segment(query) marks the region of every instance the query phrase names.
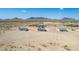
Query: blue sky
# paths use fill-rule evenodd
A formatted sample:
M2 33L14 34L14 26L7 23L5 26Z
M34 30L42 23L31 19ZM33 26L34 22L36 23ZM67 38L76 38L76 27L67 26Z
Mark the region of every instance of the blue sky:
M64 17L75 18L75 19L79 19L79 8L0 8L0 18L4 18L2 19L8 18L12 18L16 17L23 18L36 17L44 17L56 19L60 19Z

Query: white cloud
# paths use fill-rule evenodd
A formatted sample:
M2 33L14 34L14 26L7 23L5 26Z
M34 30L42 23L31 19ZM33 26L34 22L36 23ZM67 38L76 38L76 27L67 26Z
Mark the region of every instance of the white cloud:
M24 10L21 10L22 13L26 13L28 11Z
M56 14L58 15L62 15L64 8L58 8L60 9L58 13Z
M60 8L60 10L63 10L65 8Z

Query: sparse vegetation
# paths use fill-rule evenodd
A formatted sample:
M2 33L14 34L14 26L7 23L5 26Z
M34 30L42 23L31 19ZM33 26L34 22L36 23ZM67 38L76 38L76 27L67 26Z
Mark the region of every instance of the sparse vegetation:
M27 26L31 28L33 28L33 27L38 27L40 24L43 24L44 26L50 30L49 27L51 26L51 27L56 27L58 28L62 26L66 26L68 28L72 29L72 31L75 31L75 29L74 28L77 27L78 29L79 25L77 23L73 21L71 22L71 21L63 21L61 20L59 21L59 20L57 20L55 21L55 20L49 20L49 21L48 20L46 21L45 19L44 20L42 19L43 21L40 21L38 20L37 22L36 19L35 20L32 20L32 21L30 20L29 22L28 20L7 20L7 21L5 20L5 21L0 21L0 34L2 34L5 33L6 31L8 31L8 30L11 31L11 29L16 28L15 30L17 30L17 28L19 28L20 26ZM42 48L45 48L45 49L48 48L49 46L52 47L52 46L58 46L57 43L54 43L53 41L51 41L50 42L48 41L49 42L44 44L44 43L40 43L41 45L40 45L42 48L36 48L37 46L36 45L34 46L34 45L30 45L31 43L29 44L30 40L28 39L29 41L28 41L28 44L25 43L25 44L23 42L24 45L26 50L31 51L32 49L37 49L38 51L42 51ZM15 43L14 41L13 43L6 46L4 49L5 51L15 51L16 49L21 49L24 48L23 46L19 46L19 47L15 45L12 45L12 44ZM68 45L64 45L63 48L66 50L70 51L71 50ZM2 47L5 46L5 44L0 44L0 47ZM43 38L44 37L38 34L39 39L40 37ZM36 41L31 41L31 42L36 43L37 42L37 40ZM26 38L26 36L30 37L30 35L29 36L24 33L26 35L24 38ZM48 31L46 32L48 36ZM31 39L33 38L33 33L32 36L31 36L32 38ZM49 32L53 34L53 32ZM47 35L43 33L43 35ZM71 27L73 27L73 29ZM36 28L34 28L35 30ZM37 36L35 33L36 36L35 37ZM57 37L56 39L58 39ZM50 40L49 38L48 40ZM17 19L17 18L16 19ZM56 29L56 28L55 28ZM31 30L30 30L31 31ZM52 31L52 30L51 30ZM20 34L21 34L21 33ZM51 34L50 34L51 35ZM67 34L66 34L67 35ZM56 36L56 35L55 35ZM45 36L46 37L46 36ZM19 39L19 38L18 38ZM37 38L36 38L37 39ZM51 38L52 39L52 38ZM14 39L13 39L14 40ZM23 39L22 39L23 40ZM15 40L16 41L16 40ZM39 41L39 40L38 40ZM17 42L16 42L17 43ZM27 46L27 47L26 47Z

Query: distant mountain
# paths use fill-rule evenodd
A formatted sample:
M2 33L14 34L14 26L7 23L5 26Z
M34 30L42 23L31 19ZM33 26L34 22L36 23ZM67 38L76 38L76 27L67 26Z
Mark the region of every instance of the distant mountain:
M69 18L65 17L60 20L69 21L73 21L77 20L73 18Z
M41 17L31 17L29 18L26 19L47 19L49 18Z
M50 21L48 22L55 20L53 19L42 17L32 17L25 19L28 21L47 21L45 22Z
M24 19L16 17L15 17L10 20L24 20Z
M59 20L60 19L53 19L42 17L30 17L26 19L18 18L19 17L15 17L11 19L0 19L0 21L28 21L33 22L31 21L38 22L48 22L61 21L76 21L77 22L78 21L79 23L79 20L74 20L76 19L72 18L65 17Z
M6 21L23 21L25 19L15 17L11 19L3 19Z
M0 20L2 20L1 18Z
M14 17L16 18L9 19L5 19L0 21L29 21L32 22L30 21L39 22L50 22L54 20L55 19L51 19L43 17L32 17L25 19Z

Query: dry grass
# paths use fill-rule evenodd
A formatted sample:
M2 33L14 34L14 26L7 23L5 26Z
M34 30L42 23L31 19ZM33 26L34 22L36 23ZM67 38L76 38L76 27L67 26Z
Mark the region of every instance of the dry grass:
M4 51L8 51L8 48L4 48Z
M31 51L31 48L28 48L27 51Z
M70 51L71 50L68 45L65 45L63 46L64 43L63 42L65 42L65 41L69 41L69 39L72 41L72 38L71 37L73 37L73 36L70 37L68 36L69 38L67 38L67 40L65 40L65 39L67 36L66 35L67 35L67 33L64 33L64 34L60 32L60 33L56 32L59 35L56 36L56 35L53 36L53 32L55 32L55 31L53 31L53 29L51 29L51 32L49 32L50 30L44 33L43 31L42 34L40 32L38 33L38 32L34 32L30 30L28 34L26 32L24 33L19 31L15 31L15 33L12 32L12 33L10 33L11 35L8 34L8 35L6 35L6 38L8 36L8 39L5 41L12 42L11 40L12 39L13 41L16 41L9 45L4 48L5 51L12 51L12 50L15 51L16 49L21 49L24 48L23 45L19 47L18 47L19 45L11 45L16 42L17 43L19 41L19 42L22 42L24 44L24 46L27 46L27 47L25 47L25 48L27 51L31 51L32 49L35 49L36 50L37 49L38 51L42 51L42 48L46 49L53 46L60 46L57 43L59 43L59 41L62 42L62 43L59 44L62 44L63 47L65 50ZM27 25L26 21L25 23L15 22L13 23L13 22L7 22L2 24L2 25L0 24L0 26L2 26L2 27L0 27L0 34L2 34L5 33L7 30L10 30L11 31L11 29L16 27L17 28L20 27L21 25L26 24ZM29 39L32 40L31 42L36 44L36 43L39 43L40 45L35 45L35 46L34 45L28 45L27 43L24 44L25 41L28 41ZM33 26L37 26L38 24L41 24L39 22L36 24L36 22L33 23L31 22L28 23L28 25L32 25L28 27L33 27ZM54 26L55 25L55 28L56 26L59 26L58 28L61 27L61 26L58 25L58 23L55 24L55 23L51 23L51 26ZM42 42L40 43L41 39L43 42L48 41L49 42L44 44L44 43L42 43ZM0 47L3 47L5 44L0 44ZM38 30L36 28L32 28L32 30ZM42 48L37 48L38 46L42 46ZM54 43L53 40L55 41L56 40L57 43ZM56 37L55 39L52 40L53 37ZM58 41L56 39L61 39ZM20 36L22 36L22 39L20 39L21 38ZM49 29L53 27L49 27ZM16 37L16 33L18 36ZM13 38L9 37L12 36ZM9 23L9 25L6 24ZM62 38L61 38L61 35L62 35ZM57 36L60 36L57 38ZM74 37L77 37L77 36L74 36ZM40 41L38 40L40 38ZM34 25L35 23L36 25ZM73 29L72 31L74 31ZM70 35L72 35L72 33ZM16 38L14 38L15 36ZM24 40L24 42L22 42ZM33 41L34 39L35 41ZM17 30L17 29L14 29ZM52 35L51 35L52 32ZM75 40L73 39L76 42ZM21 41L18 40L21 40ZM49 24L50 25L50 23ZM41 34L39 35L39 34ZM65 36L63 37L63 36ZM31 38L31 37L33 37ZM2 39L0 38L2 40ZM64 39L62 40L62 39ZM6 43L4 42L4 43ZM75 43L73 42L73 43ZM74 44L74 45L76 45ZM15 49L15 48L17 48ZM61 22L60 22L61 23ZM32 26L33 25L33 26ZM48 25L47 25L48 26ZM18 33L18 34L17 33ZM14 35L13 35L14 34ZM22 35L23 34L23 35ZM63 34L63 35L62 35ZM76 34L77 35L77 34ZM13 36L12 35L13 35ZM78 35L79 36L79 35ZM19 37L20 37L20 38ZM52 37L52 38L51 37ZM14 38L14 39L13 38ZM26 40L27 39L27 40ZM35 42L36 41L36 42ZM28 42L29 43L29 42ZM7 45L7 44L6 44ZM30 48L29 47L30 47ZM51 48L50 48L51 49ZM13 50L14 49L14 50ZM53 49L52 50L53 50Z
M41 44L41 46L45 47L49 47L47 45L43 44Z
M4 46L6 44L0 44L0 47Z
M35 48L35 46L30 46L31 48Z

